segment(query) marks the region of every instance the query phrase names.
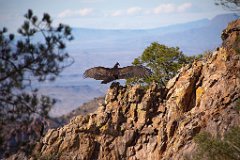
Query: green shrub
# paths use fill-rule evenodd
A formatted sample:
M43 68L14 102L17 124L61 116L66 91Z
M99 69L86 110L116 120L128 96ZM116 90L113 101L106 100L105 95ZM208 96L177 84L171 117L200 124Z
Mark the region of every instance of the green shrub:
M178 47L169 47L155 42L145 49L141 56L135 59L132 64L135 65L142 65L147 67L151 69L152 73L153 72L151 76L146 78L132 78L127 80L127 84L140 84L147 85L154 81L159 85L157 86L159 86L164 88L167 82L176 75L179 69L185 64L190 63L193 61L194 57L189 57L183 54Z
M236 108L234 108L238 111L240 111L240 98L239 98L236 103Z
M231 129L224 135L223 139L222 139L218 137L213 137L210 133L204 132L200 133L196 136L194 137L194 141L195 141L197 145L197 149L195 155L193 156L195 160L236 160L240 159L240 127L235 127Z

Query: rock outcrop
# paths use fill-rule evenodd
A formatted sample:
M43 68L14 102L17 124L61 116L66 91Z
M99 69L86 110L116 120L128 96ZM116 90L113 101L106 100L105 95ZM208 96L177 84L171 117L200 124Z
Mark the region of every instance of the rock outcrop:
M222 47L219 48L206 58L200 60L196 60L193 64L183 67L177 76L170 80L167 86L167 91L160 90L156 84L152 84L146 91L141 86L125 87L121 86L117 83L113 83L107 93L105 99L105 103L99 106L98 110L91 114L84 116L78 116L72 119L70 123L60 128L49 130L48 132L36 146L32 155L39 158L52 158L65 160L76 159L94 160L95 159L124 159L135 160L139 159L150 160L167 159L165 160L191 158L196 146L192 138L201 131L205 130L214 135L223 135L229 128L240 124L239 110L236 109L236 102L240 95L240 55L239 51L240 43L239 31L234 31L227 35ZM240 23L240 19L230 24L227 29L237 27Z

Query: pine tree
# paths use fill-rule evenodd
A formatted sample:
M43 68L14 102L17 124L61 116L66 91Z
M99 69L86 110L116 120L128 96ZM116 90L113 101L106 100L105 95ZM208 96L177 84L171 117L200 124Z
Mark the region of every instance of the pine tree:
M164 88L167 82L176 75L178 71L182 66L184 64L186 64L192 62L193 58L194 57L188 57L183 54L178 47L168 47L162 44L156 43L158 42L153 42L150 46L145 49L141 56L137 58L133 61L133 65L143 65L149 68L150 68L153 73L150 77L144 78L136 78L128 79L126 83L131 84L139 83L144 85L145 84L149 84L154 81L161 87Z
M18 30L19 35L17 37L13 34L8 34L6 28L0 29L0 119L1 123L6 123L7 120L14 120L29 119L33 114L37 114L41 116L47 116L54 102L55 101L47 96L38 96L37 88L33 88L31 81L34 79L40 82L48 80L53 81L63 69L73 63L73 59L68 54L65 49L66 45L65 44L66 41L71 41L73 38L70 27L66 25L60 24L56 27L53 27L51 18L49 14L44 13L42 19L40 19L34 14L32 10L29 10L25 15L25 20L22 26Z

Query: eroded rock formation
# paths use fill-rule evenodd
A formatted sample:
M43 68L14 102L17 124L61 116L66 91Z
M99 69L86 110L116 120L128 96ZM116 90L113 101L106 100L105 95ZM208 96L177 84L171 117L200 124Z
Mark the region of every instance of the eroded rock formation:
M97 111L91 114L84 116L78 116L72 119L70 123L60 128L49 130L43 139L36 146L33 155L39 158L53 158L65 160L72 159L124 159L135 160L140 159L144 160L165 159L183 159L192 155L196 147L193 138L199 132L205 130L214 135L223 135L229 128L240 124L239 110L236 109L236 102L240 95L240 74L239 31L234 31L229 34L223 43L223 46L204 59L196 60L193 64L183 67L177 76L170 80L167 86L167 91L164 92L158 89L157 84L152 84L149 89L145 90L139 86L129 87L125 87L121 86L117 83L113 83L107 93L105 99L105 103L100 105ZM240 26L240 19L230 24L227 29Z

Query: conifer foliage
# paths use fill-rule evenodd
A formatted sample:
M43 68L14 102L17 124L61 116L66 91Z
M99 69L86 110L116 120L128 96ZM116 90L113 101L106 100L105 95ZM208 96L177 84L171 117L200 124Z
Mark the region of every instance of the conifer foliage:
M25 19L24 23L18 30L19 35L9 34L8 35L6 27L0 30L0 121L3 122L8 119L15 120L29 117L33 114L38 114L41 116L47 116L50 109L55 101L47 96L39 96L36 88L33 87L32 80L41 82L48 80L53 81L63 69L73 63L73 59L68 54L65 49L67 41L73 40L70 27L66 25L60 24L56 27L53 28L51 16L45 12L40 20L36 15L35 16L32 10L28 10L28 12L24 15Z
M162 44L156 43L158 42L153 42L150 46L145 49L141 56L137 58L133 61L133 65L142 65L147 67L151 69L152 73L153 74L149 77L141 78L135 78L129 79L128 78L127 83L131 84L135 84L136 83L146 85L144 84L149 84L154 81L155 82L161 87L163 88L165 87L167 82L176 75L178 71L182 66L183 65L192 62L193 58L194 57L189 57L183 54L178 47L169 47Z
M218 5L222 6L227 9L229 10L236 11L240 11L240 1L238 0L215 0L215 4Z

